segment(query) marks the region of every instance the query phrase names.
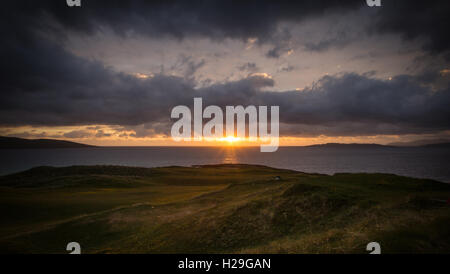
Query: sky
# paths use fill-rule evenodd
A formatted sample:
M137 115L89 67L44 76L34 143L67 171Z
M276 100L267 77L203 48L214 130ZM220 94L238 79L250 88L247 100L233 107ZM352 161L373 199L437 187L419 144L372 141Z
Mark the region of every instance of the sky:
M170 129L174 121L170 116L171 109L178 105L192 106L194 97L203 97L203 104L220 106L277 105L280 110L280 145L307 145L321 143L388 143L421 140L450 140L450 39L448 33L450 1L428 1L384 0L381 7L368 7L365 0L343 1L100 1L82 1L81 7L68 7L65 0L43 1L18 0L1 3L1 30L0 135L27 138L47 138L67 140L97 145L220 145L221 141L176 143L171 139Z

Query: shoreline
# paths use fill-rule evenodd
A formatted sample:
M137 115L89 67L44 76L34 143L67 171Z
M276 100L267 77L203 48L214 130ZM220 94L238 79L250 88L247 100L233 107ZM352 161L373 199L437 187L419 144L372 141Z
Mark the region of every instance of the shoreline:
M258 167L271 169L287 171L301 173L309 175L331 176L340 175L356 175L360 174L369 175L382 175L397 176L407 178L422 180L429 180L434 181L439 183L450 184L450 181L447 182L431 178L410 176L386 172L336 172L331 174L323 173L307 172L300 170L291 169L285 168L281 168L274 166L257 164L247 163L216 163L214 164L175 165L157 166L146 167L144 166L122 165L94 164L96 165L78 165L56 166L49 166L45 165L33 167L19 171L5 174L0 174L0 178L3 177L22 173L27 172L31 170L42 168L52 168L57 169L62 168L85 167L93 167L91 168L100 167L112 167L146 169L171 168L202 168L204 167L209 168L226 166L245 167L249 167L253 166Z

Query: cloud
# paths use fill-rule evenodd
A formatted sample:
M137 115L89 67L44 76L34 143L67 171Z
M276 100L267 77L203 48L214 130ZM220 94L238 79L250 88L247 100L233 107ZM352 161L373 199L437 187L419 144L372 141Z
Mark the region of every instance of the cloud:
M333 47L337 48L341 48L350 43L355 38L349 38L347 32L341 31L339 31L339 32L327 35L327 37L322 39L322 40L315 42L305 42L304 47L305 50L315 52L322 52L327 50Z
M19 9L24 13L32 16L46 14L61 24L64 28L89 34L100 31L102 27L108 27L119 34L124 35L131 32L157 37L169 35L175 37L182 38L186 36L201 36L221 39L225 37L243 39L256 37L263 40L269 38L279 22L284 21L300 21L311 16L319 15L326 11L334 10L353 9L361 6L361 1L356 0L348 1L319 1L315 0L297 1L283 1L255 0L234 2L221 0L215 1L196 0L192 1L149 1L137 0L131 1L110 0L106 1L86 1L81 8L77 10L68 8L64 1L41 1L37 3L33 1L8 2L6 9Z
M184 77L188 79L193 77L196 72L207 63L205 62L204 58L197 62L194 60L192 56L187 56L183 54L181 54L178 58L177 62L173 65L170 69L174 71L180 71Z
M90 131L86 130L74 130L63 134L62 137L74 139L85 138L92 137L93 135L94 134Z
M265 55L269 58L278 58L297 46L291 44L292 33L289 28L282 28L284 24L297 25L314 18L331 17L339 13L339 23L332 22L320 27L319 32L327 35L316 41L308 41L308 37L302 37L305 41L301 43L304 49L321 52L333 47L343 47L362 36L355 37L351 35L353 28L359 28L361 23L368 33L388 34L392 33L401 35L405 40L413 40L417 38L424 40L424 50L433 54L442 53L449 57L450 41L446 28L447 16L450 12L450 4L447 0L425 1L421 0L413 1L408 0L384 1L383 6L379 8L368 8L364 0L330 1L306 0L302 1L284 1L256 0L234 2L225 0L211 1L202 0L184 1L153 1L135 0L131 1L111 0L84 1L82 8L69 8L64 1L42 0L44 1L9 1L3 4L4 13L2 17L11 29L20 28L24 26L57 36L57 39L64 39L68 32L74 32L84 35L103 33L107 29L122 37L143 36L155 38L170 37L178 39L199 37L219 41L229 38L272 45ZM348 29L335 32L332 24L339 25L342 20ZM369 18L362 23L361 16ZM352 17L348 13L360 15Z
M99 138L106 137L110 137L113 135L110 133L106 133L102 130L98 130L95 135L95 137Z
M384 1L383 6L379 8L368 8L363 0L331 1L306 0L302 1L284 1L256 0L234 2L225 0L211 1L202 0L184 1L153 1L135 0L131 1L111 0L84 1L82 8L68 8L65 1L42 0L44 1L9 1L3 4L3 20L8 23L13 15L20 24L8 24L8 28L15 28L25 25L46 32L52 32L63 37L67 30L89 35L102 32L107 28L121 36L140 35L157 38L164 37L173 37L180 39L187 37L202 37L217 40L228 38L244 40L255 39L260 43L268 43L275 46L266 53L268 57L278 58L287 49L284 37L290 32L278 27L283 23L301 23L306 20L336 13L359 13L371 18L367 31L374 33L396 33L408 40L419 38L425 39L424 50L433 53L448 53L450 46L450 39L447 33L447 18L450 11L450 3L446 0L427 1L419 0L414 1L408 0ZM305 48L315 51L322 51L336 44L343 46L348 42L344 32L337 36L332 35L320 41L306 43ZM362 22L354 21L352 26L357 26Z
M246 63L245 63L240 66L238 66L239 71L243 71L251 73L255 73L259 71L261 69L256 65L257 64L252 62L248 62Z
M405 40L412 40L418 38L426 39L424 46L425 50L432 53L445 53L449 58L450 38L448 34L448 15L450 12L450 2L445 0L439 1L419 1L401 0L399 1L383 1L383 7L377 12L377 19L372 26L371 31L381 33L391 33L400 34Z
M67 34L73 32L83 35L92 35L111 30L115 34L122 37L143 36L157 39L169 37L181 40L185 38L206 38L216 41L222 41L228 38L246 41L255 41L259 44L269 44L274 47L267 53L268 57L278 58L282 53L291 50L288 44L290 36L289 30L285 28L280 28L281 23L288 22L299 23L315 16L319 17L325 14L350 10L355 10L361 7L361 0L337 1L319 1L315 0L295 1L281 1L259 0L241 1L237 2L224 0L214 1L199 0L187 1L148 1L140 0L124 1L118 0L98 1L86 1L81 8L69 8L64 1L43 0L38 2L34 1L10 1L4 4L4 10L14 12L6 12L2 20L9 23L8 28L21 28L25 26L31 29L50 34L60 39L65 39ZM18 23L12 25L11 20Z
M272 44L274 44L274 46L266 53L266 57L269 58L273 58L277 59L281 57L281 56L285 54L290 55L293 51L291 38L292 40L292 35L289 29L285 27L283 27L278 30L278 31L274 33Z
M322 78L312 86L297 93L287 91L280 96L273 94L267 94L267 100L280 105L280 110L284 109L285 116L281 118L284 122L293 124L332 125L338 123L361 123L367 125L391 124L404 128L422 130L426 129L441 130L450 127L450 112L446 106L450 101L450 92L449 88L443 90L435 91L425 85L416 77L404 75L397 76L389 80L383 80L375 79L352 73L335 76L326 76Z
M292 65L287 64L287 65L281 67L276 71L279 72L289 72L293 71L297 69L297 67Z
M288 53L292 50L292 49L286 46L280 45L278 45L268 51L266 54L266 57L271 58L276 58L274 59L280 58L283 54Z

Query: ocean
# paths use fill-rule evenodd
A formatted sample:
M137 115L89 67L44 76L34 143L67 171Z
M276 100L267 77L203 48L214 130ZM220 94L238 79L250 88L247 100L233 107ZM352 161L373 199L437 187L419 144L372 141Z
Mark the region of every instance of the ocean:
M147 167L178 166L185 166L228 163L256 164L311 173L331 174L338 173L389 173L419 178L428 178L450 183L450 148L426 147L320 147L280 147L276 153L261 153L258 147L105 147L53 149L0 149L0 176L29 169L38 166L53 166L58 167L76 165L117 165Z

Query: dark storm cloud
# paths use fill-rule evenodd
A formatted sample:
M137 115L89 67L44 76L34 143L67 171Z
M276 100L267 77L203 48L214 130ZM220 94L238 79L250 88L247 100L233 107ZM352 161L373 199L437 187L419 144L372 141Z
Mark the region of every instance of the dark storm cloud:
M66 29L87 34L93 34L106 28L110 28L119 35L143 35L153 37L175 37L181 39L188 37L203 37L219 40L226 38L241 39L258 38L258 43L268 43L274 46L265 54L271 58L277 58L290 48L288 44L291 35L289 29L278 29L281 22L301 22L307 19L328 15L334 12L343 12L347 11L360 12L371 18L368 31L375 33L397 33L406 39L425 38L424 49L432 53L448 53L450 46L450 39L447 34L448 16L450 12L450 2L446 0L428 1L412 1L408 0L382 1L383 6L378 8L368 8L364 0L340 1L336 0L326 1L311 0L299 1L287 1L253 0L241 1L223 0L209 1L205 0L181 1L148 1L138 0L130 1L112 0L83 1L82 8L68 8L65 1L22 1L10 1L3 3L3 10L6 14L21 18L20 24L8 24L10 28L20 28L24 25L37 29L63 34ZM339 34L331 34L318 42L307 42L304 46L307 50L322 51L335 46L343 46L349 42L344 31ZM357 21L353 25L362 23ZM345 14L341 19L345 20Z
M401 35L404 39L411 40L417 38L423 38L427 39L423 48L432 53L448 53L450 46L450 38L448 34L448 26L450 21L449 17L450 11L450 2L445 0L441 1L421 1L399 0L397 1L383 1L383 8L379 9L377 21L371 30L375 32L388 33L396 33Z
M22 24L30 23L31 27L48 29L52 28L44 18L51 18L65 29L88 34L92 34L107 26L120 35L137 34L155 37L170 36L181 39L188 36L200 36L214 39L233 38L240 39L257 38L260 43L269 42L275 45L266 56L278 58L280 45L276 44L280 41L277 25L281 22L299 22L306 19L323 15L335 11L354 11L363 9L368 16L374 16L370 31L382 33L397 33L406 39L422 37L427 39L425 49L433 53L448 52L450 44L450 40L447 34L448 16L450 12L450 4L447 0L426 1L420 0L414 1L408 0L382 1L383 6L379 8L366 7L365 0L335 1L319 1L315 0L293 1L250 0L244 1L221 0L211 1L204 0L182 1L149 1L137 0L131 1L109 0L83 1L82 8L68 8L65 1L43 1L21 0L2 3L3 11L26 19ZM306 49L323 50L334 45L334 37L315 44L310 42ZM344 38L339 36L338 43L345 43ZM9 23L10 28L19 27Z
M43 15L50 16L63 25L64 28L87 33L97 32L102 27L110 27L119 34L125 34L131 32L154 36L160 36L169 35L181 38L192 35L203 36L221 39L226 37L244 39L255 37L265 40L271 37L279 21L300 21L311 16L318 15L330 10L356 9L364 4L361 0L341 1L336 0L326 1L309 0L303 1L274 1L258 0L236 1L231 0L223 1L194 0L190 1L149 1L137 0L131 1L110 0L106 1L83 1L82 8L68 8L65 1L9 1L4 9L15 9L30 16Z
M0 56L2 60L0 68L1 77L0 86L0 123L4 125L75 125L99 123L112 124L137 124L145 122L151 117L156 119L161 116L161 108L169 109L172 105L166 103L171 98L183 98L183 91L189 91L193 85L187 80L167 76L154 78L150 82L141 80L133 76L114 71L98 62L81 58L69 53L58 43L38 35L26 29L20 29L18 33L2 25L4 32L9 36L1 45Z
M278 104L283 111L280 115L281 121L288 124L301 126L296 128L297 132L303 130L303 134L310 134L314 132L329 135L360 135L421 133L448 130L450 126L450 111L448 107L450 100L450 91L448 86L444 89L437 91L421 82L420 77L401 75L385 81L356 74L345 74L340 76L325 76L312 87L299 92L286 92L279 96L269 93L264 93L264 101L270 101L274 104Z
M325 76L312 87L299 91L272 92L266 91L261 91L253 86L250 79L243 80L225 85L216 85L202 91L204 100L207 104L230 105L248 104L261 105L280 105L280 121L288 125L282 133L286 135L295 134L309 134L320 132L320 134L353 135L391 134L419 133L446 130L450 128L450 111L448 107L450 100L450 89L446 89L438 91L434 91L422 83L419 77L403 76L398 76L386 81L355 74L345 74L337 76ZM265 82L259 83L259 87L272 85L269 79L263 78Z
M445 0L428 1L418 0L392 0L390 1L382 1L382 7L362 7L356 12L368 18L363 20L360 18L356 20L347 18L343 14L341 21L349 20L350 25L347 29L331 32L330 34L326 28L318 31L324 32L323 38L318 41L313 42L307 41L302 45L305 50L321 52L333 48L338 48L343 47L361 38L362 33L355 36L355 27L362 24L364 32L371 34L396 34L405 40L412 41L419 39L416 43L421 43L423 49L426 53L435 54L443 54L447 61L450 60L450 38L448 34L448 26L450 22L448 14L450 14L450 2Z
M266 57L271 58L280 58L281 56L282 55L292 49L284 45L278 45L268 51L266 54Z

